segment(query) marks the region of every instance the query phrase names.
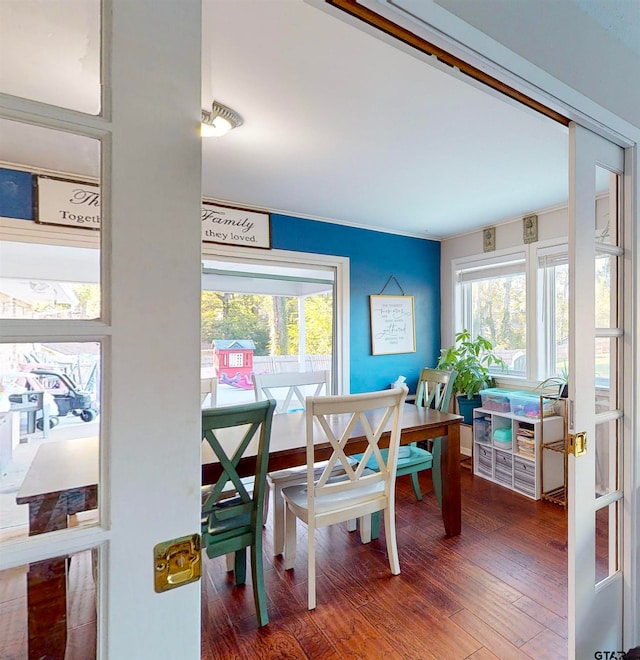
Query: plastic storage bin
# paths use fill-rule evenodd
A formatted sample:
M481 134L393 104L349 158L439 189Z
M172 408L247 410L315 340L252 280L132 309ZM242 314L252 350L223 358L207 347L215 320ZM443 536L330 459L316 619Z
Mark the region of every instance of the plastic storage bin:
M475 441L487 444L490 444L491 440L491 419L487 416L473 418L474 428L474 437Z
M479 391L482 403L482 407L489 410L500 412L510 412L510 396L514 391L498 388L489 388Z
M519 416L535 418L550 416L555 414L555 409L554 400L550 399L542 399L542 415L541 412L540 397L536 395L523 392L512 392L510 399L510 407L512 413Z
M493 443L495 447L500 448L504 450L510 450L512 447L512 428L500 428L493 431Z

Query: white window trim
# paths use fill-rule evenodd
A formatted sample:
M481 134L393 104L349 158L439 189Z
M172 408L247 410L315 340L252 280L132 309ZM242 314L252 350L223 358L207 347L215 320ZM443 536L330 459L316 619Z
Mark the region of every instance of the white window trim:
M541 242L532 247L530 263L531 279L535 288L535 296L532 296L533 310L533 318L537 319L541 310L542 311L544 291L539 285L539 264L541 253L566 253L568 262L568 238L564 237ZM535 362L537 369L535 374L538 381L542 380L546 377L544 372L550 367L546 354L548 346L542 346L540 342L535 342L536 360ZM539 346L542 351L537 351Z

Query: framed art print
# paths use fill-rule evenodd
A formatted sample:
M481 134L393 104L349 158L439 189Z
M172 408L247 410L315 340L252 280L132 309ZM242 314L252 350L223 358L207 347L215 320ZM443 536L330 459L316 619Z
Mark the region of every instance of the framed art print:
M372 354L379 355L416 352L414 305L414 296L370 295Z

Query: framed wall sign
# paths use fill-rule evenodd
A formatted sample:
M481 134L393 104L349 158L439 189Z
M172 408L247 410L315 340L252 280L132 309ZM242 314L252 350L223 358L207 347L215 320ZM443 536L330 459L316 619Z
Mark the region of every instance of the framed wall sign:
M491 227L483 229L483 251L486 252L495 251L496 247L495 227Z
M271 249L271 236L270 213L244 209L206 202L202 202L202 241L207 242L257 248Z
M523 218L523 242L526 244L536 242L538 241L538 215L531 215Z
M372 350L373 355L408 353L416 351L414 305L414 297L405 295L400 296L386 295L370 295L370 302Z
M87 229L99 229L101 220L100 215L100 189L98 185L42 176L38 176L36 180L37 192L36 199L35 218L38 223L62 225Z

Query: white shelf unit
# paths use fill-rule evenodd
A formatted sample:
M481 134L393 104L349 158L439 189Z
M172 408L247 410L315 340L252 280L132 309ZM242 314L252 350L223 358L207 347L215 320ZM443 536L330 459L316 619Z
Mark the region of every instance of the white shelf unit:
M509 412L501 412L484 408L478 408L473 411L473 468L474 474L503 486L536 500L540 499L541 492L558 488L564 485L564 468L563 457L557 452L541 452L541 438L543 437L545 445L564 438L564 418L556 415L541 418L522 417ZM522 430L532 432L532 455L522 453L518 451L517 435ZM494 432L500 429L511 429L512 442L510 446L494 441ZM544 460L544 488L541 482L541 464Z

